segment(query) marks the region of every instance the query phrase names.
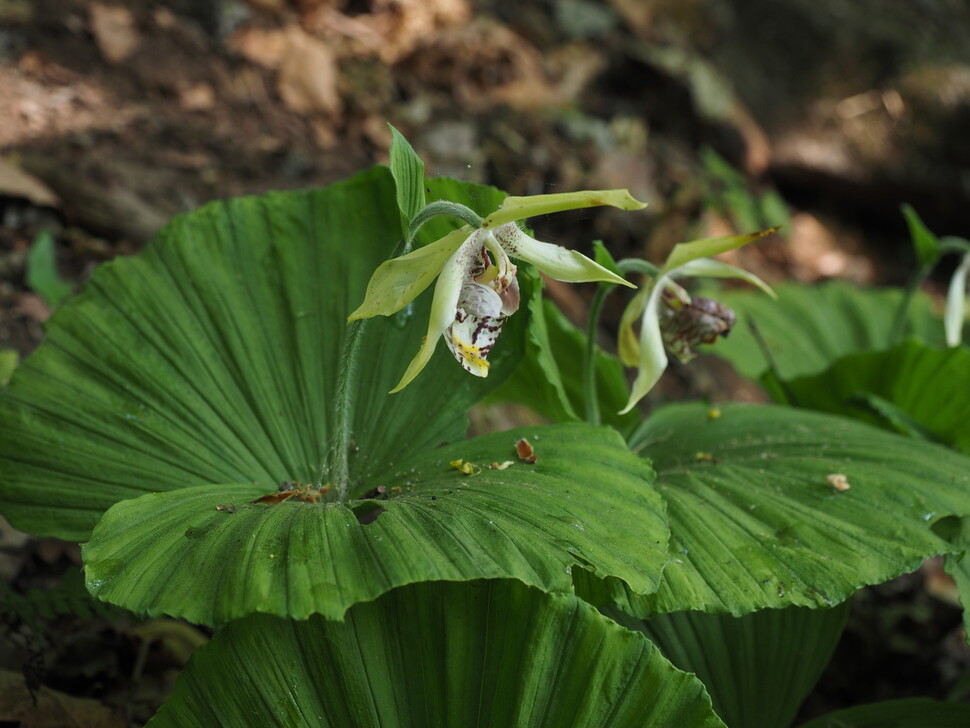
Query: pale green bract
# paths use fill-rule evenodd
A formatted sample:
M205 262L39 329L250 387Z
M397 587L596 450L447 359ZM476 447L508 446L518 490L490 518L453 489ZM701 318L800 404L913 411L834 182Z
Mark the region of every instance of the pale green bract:
M487 377L489 365L487 357L499 334L504 320L518 309L519 293L513 257L532 264L551 278L568 282L589 282L602 281L636 288L632 284L578 252L534 239L519 229L515 221L539 214L606 205L633 211L645 207L625 190L603 190L509 198L477 228L466 225L425 246L380 265L371 278L362 304L349 316L348 320L391 315L404 308L437 278L427 334L420 348L392 393L399 391L409 384L428 363L441 336L461 366L477 377Z
M753 284L771 296L776 297L771 288L754 274L709 257L740 247L775 232L777 227L748 234L704 239L675 245L662 267L648 285L641 289L626 308L622 317L619 331L618 350L620 359L625 366L637 367L638 372L631 389L630 398L620 414L628 413L657 383L668 364L660 323L660 309L662 294L668 288L685 303L689 303L690 296L674 282L676 278L698 276L741 279ZM640 318L639 338L634 332L633 324Z
M966 253L955 272L949 284L944 316L946 343L948 347L960 346L963 323L966 317L967 279L970 272L970 253Z

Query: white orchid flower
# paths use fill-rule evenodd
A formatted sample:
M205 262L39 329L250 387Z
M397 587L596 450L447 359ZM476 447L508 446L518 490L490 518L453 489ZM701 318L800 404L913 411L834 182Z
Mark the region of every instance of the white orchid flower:
M770 287L754 274L709 257L747 244L777 231L773 228L749 234L705 239L676 245L654 278L637 293L625 310L620 323L618 347L619 358L625 366L636 366L638 370L627 405L619 413L627 413L650 391L660 378L668 363L661 323L661 308L665 294L685 306L691 306L691 296L674 281L678 278L699 276L743 279L753 284L774 298L777 297ZM633 324L640 319L639 337L634 333Z
M963 323L966 317L967 284L970 271L970 251L964 255L949 284L944 317L946 343L948 347L955 347L961 344Z
M390 315L405 307L437 278L428 330L420 348L392 393L399 391L409 384L428 363L441 337L460 364L475 376L486 377L489 369L488 355L499 335L505 319L519 308L519 291L513 257L532 264L542 272L555 279L568 282L604 281L634 287L624 279L577 252L536 240L519 229L515 221L539 214L604 205L630 210L645 207L625 190L606 190L506 198L502 205L476 228L467 225L432 243L400 257L386 261L377 268L369 282L364 301L348 320Z

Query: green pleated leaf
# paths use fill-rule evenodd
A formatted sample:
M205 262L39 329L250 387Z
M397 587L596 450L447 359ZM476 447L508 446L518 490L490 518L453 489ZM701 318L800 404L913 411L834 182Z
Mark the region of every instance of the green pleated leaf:
M405 137L393 126L389 124L392 140L389 155L389 167L395 182L396 198L400 213L402 234L407 237L410 232L410 221L425 206L425 185L424 164Z
M767 607L803 606L824 607L840 602L861 586L878 583L913 570L928 556L955 550L928 527L943 516L970 514L970 459L946 448L896 435L842 418L779 406L723 405L719 419L709 419L706 405L669 406L654 413L633 438L634 448L652 460L657 473L657 487L667 501L671 535L670 560L656 595L620 600L619 607L638 616L689 609L740 614ZM604 598L587 579L581 585L596 601Z
M901 209L906 220L914 250L920 268L927 268L933 266L941 256L940 242L935 234L930 231L914 209L909 204L904 204Z
M846 622L849 607L847 602L832 609L810 609L797 607L765 610L738 617L691 612L658 615L640 624L643 631L678 668L696 674L709 690L716 712L733 728L788 728L802 703L812 689L830 660Z
M949 703L920 698L910 698L863 705L843 710L836 711L803 724L799 728L966 728L970 723L970 705L963 703Z
M798 406L844 415L908 434L922 435L970 454L970 384L970 349L963 347L939 350L917 341L908 341L885 352L870 352L843 357L822 374L794 379L787 383L787 393Z
M768 364L748 322L753 321L777 366L778 375L784 380L822 372L838 359L848 354L886 349L891 345L890 335L897 310L904 293L897 289L862 289L843 282L832 282L819 285L786 283L776 286L777 302L755 291L741 290L705 293L722 301L735 310L738 322L728 338L709 348L709 352L728 360L741 375L755 380L768 369ZM944 344L943 324L932 312L931 301L926 295L916 295L903 333L934 344Z
M643 635L623 629L572 595L546 595L512 581L460 583L427 583L399 589L372 603L354 606L343 623L329 622L316 615L303 623L258 615L232 623L194 654L169 699L149 725L153 728L301 726L355 728L528 726L532 728L667 728L713 728L724 725L711 710L709 699L697 679L672 667Z
M506 400L530 406L538 413L554 421L572 421L581 419L586 411L583 364L587 339L585 335L568 320L553 302L534 295L529 302L532 324L528 332L526 356L513 374L493 395L495 399ZM635 412L619 415L629 396L626 378L622 367L616 358L598 349L595 361L597 386L602 421L623 430L632 429L638 418Z
M31 245L26 262L25 278L27 286L42 298L48 306L54 307L72 293L74 285L62 279L57 271L56 254L54 239L50 232L45 231L39 234Z
M249 485L212 486L154 494L116 504L104 517L83 549L88 586L99 598L141 612L179 616L198 623L218 624L254 611L304 618L315 611L337 619L354 603L369 601L397 586L420 581L510 577L547 590L570 590L574 566L627 582L635 593L655 590L665 561L667 534L663 501L650 486L652 471L642 459L631 453L615 430L577 425L529 428L484 436L418 455L380 474L371 482L384 487L387 498L325 504L288 501L274 505L250 503L267 492L265 487ZM532 464L518 460L515 444L526 436L537 460ZM489 465L513 461L504 469L491 469ZM471 463L471 476L458 469Z
M0 510L18 529L82 541L109 505L126 498L209 483L256 482L269 489L281 481L313 482L320 477L333 426L335 385L348 314L361 303L370 273L392 252L401 237L394 186L387 168L377 168L321 190L281 193L216 202L173 220L141 254L100 266L82 294L69 301L49 322L46 341L19 368L0 400ZM393 316L365 321L353 401L354 456L351 463L352 484L362 493L371 478L409 453L462 437L468 424L464 412L511 373L520 356L527 314L511 317L492 355L491 377L483 380L467 376L442 345L423 374L402 393L388 397L426 333L431 294L427 293ZM429 180L427 184L486 214L503 199L496 189ZM426 242L455 222L435 219L421 239Z
M954 580L963 610L963 621L966 641L970 644L970 518L949 518L936 524L935 529L939 535L949 540L953 545L953 553L946 555L944 562L945 570Z

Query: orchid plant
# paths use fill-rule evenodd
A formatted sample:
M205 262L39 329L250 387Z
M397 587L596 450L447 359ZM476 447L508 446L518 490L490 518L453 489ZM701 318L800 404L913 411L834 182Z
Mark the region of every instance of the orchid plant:
M349 317L350 321L381 315L390 316L405 307L437 278L428 330L420 349L391 393L399 391L409 384L429 362L439 338L443 337L450 351L467 372L479 377L487 376L489 368L487 357L501 331L504 320L518 310L520 301L517 270L510 257L531 263L541 272L557 280L571 282L606 282L632 287L631 283L578 252L534 239L518 227L517 222L534 215L606 205L626 210L645 208L625 190L607 190L506 198L500 208L483 220L472 218L476 226L466 225L423 247L385 262L375 272L368 285L364 302ZM470 210L452 205L445 206L429 205L435 213L469 216ZM419 222L427 216L422 212L417 213Z
M930 352L909 342L872 360L840 359L849 405L856 406L860 370L923 367L934 375L903 398L898 389L864 400L891 425L879 430L839 414L774 405L691 403L665 404L644 417L636 405L661 377L670 355L684 360L731 329L736 291L706 299L680 285L690 277L738 278L771 295L763 280L712 257L759 239L771 231L681 243L659 267L640 259L613 260L600 245L592 257L534 238L520 224L532 216L604 205L634 212L644 206L623 189L508 198L494 188L425 177L422 161L394 129L390 162L324 188L221 201L175 219L144 252L96 270L84 294L66 302L51 319L46 341L0 392L0 512L19 530L83 542L84 580L92 597L139 614L174 617L213 628L216 635L195 653L150 728L301 726L535 726L539 728L787 728L829 658L845 623L845 601L858 589L910 571L928 556L944 554L963 594L969 594L970 436L957 392L970 371L966 347ZM509 392L550 421L469 437L468 409ZM545 300L531 266L561 281L596 282L585 335ZM603 299L634 288L633 276L645 276L620 320L618 357L637 371L630 391L620 360L597 346ZM801 365L830 342L798 329L829 293L812 290L811 305L796 307L783 353ZM805 382L791 376L781 384L805 404ZM773 312L790 304L744 290ZM822 401L838 387L814 387ZM919 717L943 715L920 703Z
M520 297L513 257L534 265L539 271L556 280L568 282L594 282L636 288L623 277L576 251L536 240L521 229L518 223L532 216L599 206L610 206L624 210L638 210L646 207L623 189L586 191L506 198L498 209L483 219L463 205L441 200L424 206L421 186L408 184L408 176L400 167L423 171L423 166L405 139L393 127L395 148L391 152L400 170L395 179L406 188L398 195L407 244L403 255L386 260L372 275L363 302L347 319L353 321L380 315L391 316L408 305L437 278L428 329L420 348L391 394L405 388L427 365L441 337L464 370L480 378L489 375L488 355L500 334L504 320L519 309ZM661 269L639 261L624 261L620 267L653 275L651 282L631 301L624 314L619 335L620 360L638 369L629 400L620 414L630 411L656 384L668 363L664 345L672 347L684 362L691 357L689 345L662 334L663 300L667 294L667 322L676 308L690 311L692 297L674 280L693 275L747 280L774 297L772 290L755 275L710 257L742 246L775 232L776 228L750 234L700 240L676 245ZM435 215L453 215L468 222L462 227L419 249L406 252L418 229ZM633 321L641 319L639 341L633 333ZM698 340L711 344L713 340L705 331ZM725 336L730 327L717 332Z

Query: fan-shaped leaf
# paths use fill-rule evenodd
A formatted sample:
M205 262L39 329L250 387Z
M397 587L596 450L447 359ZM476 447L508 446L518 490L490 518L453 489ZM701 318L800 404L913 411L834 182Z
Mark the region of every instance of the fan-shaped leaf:
M909 341L887 351L862 353L843 357L821 374L796 379L787 383L787 392L798 406L844 415L882 426L907 432L914 427L934 439L970 455L970 349L963 347L939 350L916 341Z
M388 499L323 504L288 501L272 505L249 502L266 493L266 486L238 485L200 487L150 495L117 504L106 514L83 551L89 588L102 599L148 614L165 613L203 623L221 623L257 610L301 619L316 611L338 619L351 604L372 599L397 586L419 581L511 577L547 590L569 590L574 565L623 580L638 594L655 589L666 558L667 533L662 500L650 486L652 472L612 429L575 425L523 429L480 437L418 455L374 477L373 486L381 485ZM532 464L518 460L514 446L520 437L529 437L537 460ZM472 476L457 469L467 463ZM511 462L504 470L488 467Z
M711 294L735 310L739 321L728 339L719 342L709 351L727 360L744 376L755 380L768 369L768 363L747 321L753 322L764 341L776 365L779 376L786 380L823 371L842 356L857 352L883 350L891 345L890 336L896 312L903 298L903 291L896 289L862 289L843 282L833 282L819 285L787 283L776 286L777 302L755 291L739 290ZM905 332L934 344L943 344L943 323L932 314L929 297L918 295L913 300Z
M52 317L44 344L19 369L0 399L0 510L22 531L84 540L104 510L119 500L206 483L259 482L268 488L283 480L312 482L319 478L333 428L335 380L344 343L346 316L361 302L368 277L399 241L399 215L389 170L379 167L327 188L216 202L174 220L143 253L101 266L85 290ZM364 323L354 395L352 481L361 493L371 478L408 454L464 435L467 408L502 381L518 361L527 316L512 317L492 356L492 376L485 380L471 378L442 350L425 373L402 393L388 396L425 334L431 295L425 295L394 316ZM492 188L429 180L428 186L486 213L496 208L503 195ZM454 222L434 220L422 239L431 239Z
M639 616L689 609L740 614L766 607L831 606L864 585L878 583L916 568L929 555L953 551L953 547L930 531L929 524L945 516L970 514L970 459L942 447L889 433L850 420L779 406L724 406L718 419L710 419L706 405L671 406L657 411L634 436L634 445L651 458L657 473L657 487L667 501L671 535L671 558L657 594L619 602L623 610Z
M722 727L699 680L672 667L642 635L621 628L572 595L549 596L512 581L461 583L425 583L393 591L377 601L352 608L344 623L327 622L316 615L303 623L259 615L235 622L196 652L167 703L149 724L153 728L306 726L424 728L431 726L529 726L533 728L644 728L648 727L709 728Z

